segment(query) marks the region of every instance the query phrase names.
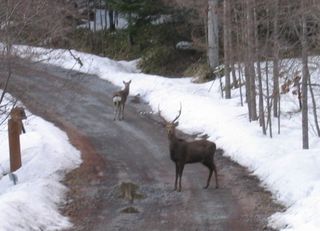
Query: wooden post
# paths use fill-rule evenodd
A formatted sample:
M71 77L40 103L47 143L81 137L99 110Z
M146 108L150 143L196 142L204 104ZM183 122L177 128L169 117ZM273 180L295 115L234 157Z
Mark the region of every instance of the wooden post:
M21 128L20 124L16 121L12 119L9 119L8 123L9 139L10 160L10 171L13 172L20 168L21 166L21 159L20 140L20 134Z
M21 160L20 137L21 131L24 130L22 122L22 119L26 119L25 110L21 107L16 107L11 110L10 115L11 117L8 122L8 132L9 142L10 162L10 172L13 172L20 168L22 164Z

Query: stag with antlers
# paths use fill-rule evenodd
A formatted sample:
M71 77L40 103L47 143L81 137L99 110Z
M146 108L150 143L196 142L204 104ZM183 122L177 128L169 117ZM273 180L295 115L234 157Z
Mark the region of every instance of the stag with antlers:
M181 115L182 107L180 103L180 109L178 114L175 119L171 122L167 122L161 115L161 111L159 109L159 117L163 119L163 124L166 128L169 141L170 159L175 163L176 171L174 189L180 192L181 190L181 180L185 164L197 163L201 163L206 166L209 170L209 174L205 188L206 190L209 186L211 177L213 172L215 173L216 188L218 188L218 179L216 166L214 162L214 156L216 149L216 144L207 140L197 140L189 142L176 136L176 128L178 125L177 121Z

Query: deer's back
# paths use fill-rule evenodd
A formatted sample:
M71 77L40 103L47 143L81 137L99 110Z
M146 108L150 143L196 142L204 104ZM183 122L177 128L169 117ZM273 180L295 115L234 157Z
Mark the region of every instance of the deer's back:
M207 160L212 161L213 159L216 148L216 147L215 143L205 140L197 140L195 141L189 142L185 145L187 145L186 150L187 154L186 155L186 163L190 163L206 161Z
M189 142L181 139L178 139L176 142L171 144L170 147L170 156L172 161L182 161L186 163L192 163L201 162L208 159L213 160L214 154L216 150L216 146L215 143L205 140L198 140Z

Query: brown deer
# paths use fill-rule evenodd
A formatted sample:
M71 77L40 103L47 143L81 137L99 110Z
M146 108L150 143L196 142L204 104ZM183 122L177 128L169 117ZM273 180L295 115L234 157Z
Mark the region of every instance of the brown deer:
M114 106L114 120L118 119L119 120L123 120L124 118L124 109L128 94L129 94L129 89L131 82L131 80L128 82L123 81L125 88L122 90L114 93L112 98Z
M159 110L160 119L162 118L167 131L169 141L170 159L175 163L176 171L174 190L181 192L181 179L185 164L197 163L201 163L206 166L209 170L209 174L205 188L206 190L209 186L213 170L215 174L216 188L219 188L218 184L217 171L216 166L214 162L214 156L216 149L215 143L208 141L203 139L189 142L176 136L176 127L178 126L178 122L176 122L180 116L182 108L180 104L180 109L178 114L175 119L171 122L167 122L161 115L161 111ZM179 182L179 186L177 189L178 180Z

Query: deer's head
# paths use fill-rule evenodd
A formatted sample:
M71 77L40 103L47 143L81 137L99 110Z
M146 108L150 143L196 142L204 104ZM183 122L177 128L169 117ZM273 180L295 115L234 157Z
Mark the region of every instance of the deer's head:
M162 123L161 124L165 127L169 138L173 136L175 136L175 130L176 128L179 124L179 122L177 121L181 115L181 113L182 107L180 102L180 109L177 116L170 122L167 121L162 117L161 112L158 108L160 118L162 119Z
M127 82L123 81L124 86L125 84L125 89L128 89L130 87L131 81L131 80Z

